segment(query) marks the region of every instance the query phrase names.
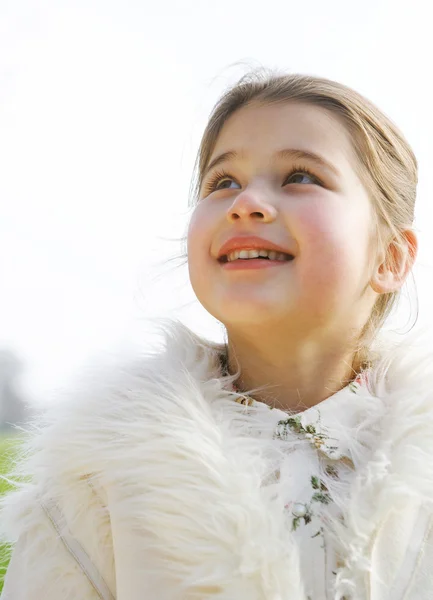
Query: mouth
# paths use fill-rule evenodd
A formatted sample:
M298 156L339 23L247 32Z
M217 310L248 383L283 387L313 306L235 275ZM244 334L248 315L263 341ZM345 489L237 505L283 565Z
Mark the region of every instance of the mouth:
M225 264L247 263L249 262L257 264L270 262L275 263L282 263L289 262L294 260L294 256L291 254L263 249L252 249L250 250L247 249L243 250L235 250L218 258L218 262Z
M291 254L281 252L253 249L255 250L235 250L226 255L222 255L218 260L222 268L226 271L246 272L253 271L262 271L271 268L282 268L289 263L293 262L295 257Z

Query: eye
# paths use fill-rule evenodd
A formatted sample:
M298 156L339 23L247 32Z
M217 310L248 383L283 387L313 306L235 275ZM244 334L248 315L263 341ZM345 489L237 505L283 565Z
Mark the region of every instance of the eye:
M288 175L284 181L283 186L290 184L301 184L306 185L310 184L317 185L322 185L319 179L307 170L302 168L296 168Z
M237 189L240 187L239 184L232 179L228 177L221 179L215 186L215 190L226 189Z
M208 182L204 185L206 195L207 195L215 191L233 189L240 189L240 184L229 174L225 172L219 171L221 172L215 172Z

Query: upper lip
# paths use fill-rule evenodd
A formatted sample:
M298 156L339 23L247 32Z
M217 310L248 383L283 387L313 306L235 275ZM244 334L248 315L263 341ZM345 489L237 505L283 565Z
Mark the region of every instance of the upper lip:
M220 259L226 256L236 250L243 250L262 249L284 253L293 256L293 252L289 249L273 242L257 236L246 235L244 236L238 236L231 238L224 243L219 250L217 258Z

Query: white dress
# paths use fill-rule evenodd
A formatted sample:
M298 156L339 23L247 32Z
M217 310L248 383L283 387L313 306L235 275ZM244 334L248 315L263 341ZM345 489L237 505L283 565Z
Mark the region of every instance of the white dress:
M355 471L366 459L365 445L363 452L358 451L363 444L361 431L363 422L373 400L361 378L313 407L291 416L282 411L247 397L240 403L252 406L259 412L265 435L271 435L274 440L280 440L283 451L279 466L278 480L283 492L288 521L299 548L302 575L308 600L334 600L334 587L336 571L339 561L333 536L326 524L330 518L338 520L341 512L334 503L330 481L334 481L340 493L348 488Z

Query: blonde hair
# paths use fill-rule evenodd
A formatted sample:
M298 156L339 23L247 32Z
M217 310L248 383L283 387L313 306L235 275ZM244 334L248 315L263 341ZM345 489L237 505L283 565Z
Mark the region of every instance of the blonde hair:
M346 127L352 138L354 148L359 159L360 170L359 174L370 195L376 214L375 230L378 247L383 249L392 241L394 246L407 246L402 234L413 226L418 172L416 156L402 134L392 121L367 99L355 91L339 83L323 78L297 74L281 75L262 70L249 73L223 95L214 107L204 132L197 157L194 181L194 200L198 199L204 175L219 135L228 118L241 108L252 103L265 104L291 102L305 103L325 109L335 114ZM398 298L399 291L380 295L362 332L354 365L356 372L369 364L369 345L391 312Z

